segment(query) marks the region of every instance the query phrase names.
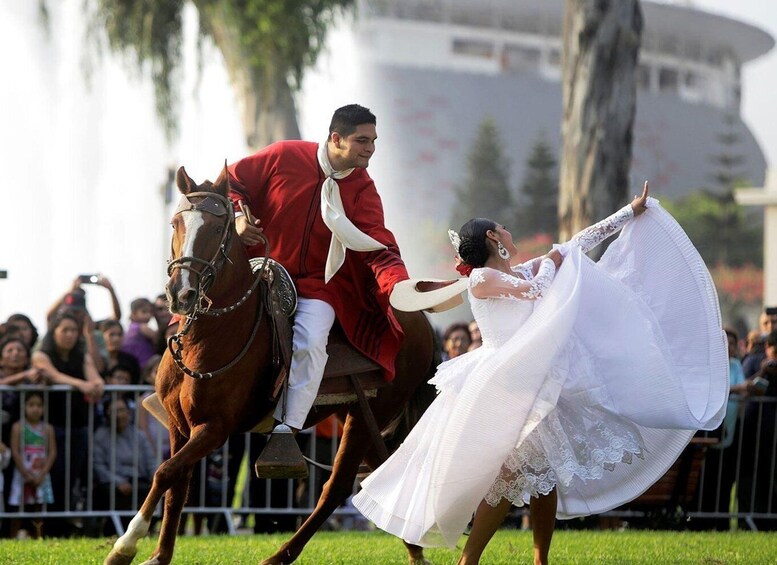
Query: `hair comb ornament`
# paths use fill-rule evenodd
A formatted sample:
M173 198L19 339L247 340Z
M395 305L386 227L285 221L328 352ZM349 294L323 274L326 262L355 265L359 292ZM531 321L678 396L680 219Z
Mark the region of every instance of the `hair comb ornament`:
M461 240L460 236L456 231L449 229L448 232L449 238L456 252L456 256L454 258L456 265L456 270L463 276L469 276L472 270L472 266L464 262L459 255L459 251Z
M450 241L458 255L461 240L459 235L456 231L449 229L448 234Z

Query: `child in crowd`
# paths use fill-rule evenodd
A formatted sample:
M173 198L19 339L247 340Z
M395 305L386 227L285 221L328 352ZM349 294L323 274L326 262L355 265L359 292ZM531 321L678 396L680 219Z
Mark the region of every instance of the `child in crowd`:
M130 421L134 421L134 415L136 412L136 406L135 393L131 391L105 391L101 401L95 405L96 422L99 425L106 423L107 417L104 411L105 404L115 398L120 398L124 400L132 416ZM111 368L107 373L105 377L105 381L106 385L128 385L132 384L132 374L129 368L121 364Z
M137 360L140 367L143 367L155 353L155 349L157 334L156 330L150 327L149 323L153 316L153 306L149 300L145 298L137 298L131 302L130 309L130 325L124 337L124 341L121 350L134 356Z
M44 408L43 393L36 391L26 393L24 404L24 418L14 423L11 432L11 448L15 466L9 498L9 505L21 507L27 512L40 512L43 504L53 503L53 491L49 472L53 465L57 455L54 431L51 425L43 421ZM33 537L40 538L42 531L42 520L32 521L34 528ZM11 537L16 538L22 520L14 519L11 526Z

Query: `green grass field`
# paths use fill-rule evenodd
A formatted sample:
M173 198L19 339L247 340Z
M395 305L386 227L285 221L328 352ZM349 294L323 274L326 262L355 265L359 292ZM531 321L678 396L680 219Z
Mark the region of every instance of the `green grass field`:
M777 564L777 534L748 532L726 533L655 532L645 531L558 531L554 537L550 560L554 565L573 564L642 564L649 565L672 564L721 565L734 564ZM315 536L296 563L303 565L332 565L402 564L407 562L401 541L381 532L322 532ZM287 536L281 535L183 537L178 540L174 564L256 564L273 552ZM74 539L70 540L0 540L0 563L41 565L48 564L100 564L110 550L112 539ZM504 529L498 533L487 550L481 564L531 564L531 533ZM430 549L425 552L434 565L455 564L459 552L445 549ZM149 556L155 544L155 538L142 541L135 563L140 563Z

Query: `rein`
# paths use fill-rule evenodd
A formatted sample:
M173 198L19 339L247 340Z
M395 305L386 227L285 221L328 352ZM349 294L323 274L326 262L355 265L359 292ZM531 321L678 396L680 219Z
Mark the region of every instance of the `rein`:
M175 214L193 210L207 212L217 216L227 215L224 230L218 249L212 259L208 261L192 256L183 256L169 261L167 272L170 277L174 269L186 269L196 274L198 279L198 292L193 311L187 314L183 329L167 339L167 346L178 368L191 377L197 379L210 379L234 367L246 354L257 333L262 320L265 306L264 300L259 300L258 310L251 335L238 355L226 365L214 371L205 372L192 370L183 362L183 352L184 346L182 338L187 335L193 322L201 315L217 317L232 312L244 304L262 280L268 280L269 270L269 246L265 237L260 235L265 248L265 260L262 269L256 272L254 281L238 301L227 307L212 309L212 300L205 294L226 262L231 262L228 256L235 231L235 222L234 211L229 200L220 194L211 192L193 192L183 196ZM188 199L193 196L204 198L195 204ZM205 267L201 270L194 269L193 264L201 264Z

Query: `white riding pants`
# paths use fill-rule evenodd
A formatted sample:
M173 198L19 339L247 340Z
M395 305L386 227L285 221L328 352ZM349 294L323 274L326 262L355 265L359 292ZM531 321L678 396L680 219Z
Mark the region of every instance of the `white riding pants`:
M326 302L315 299L298 298L298 302L294 322L292 347L293 351L288 384L288 398L284 399L284 395L280 396L274 415L275 419L295 429L301 429L316 398L323 376L328 357L326 350L329 334L335 320L335 310ZM285 419L283 416L285 399Z

